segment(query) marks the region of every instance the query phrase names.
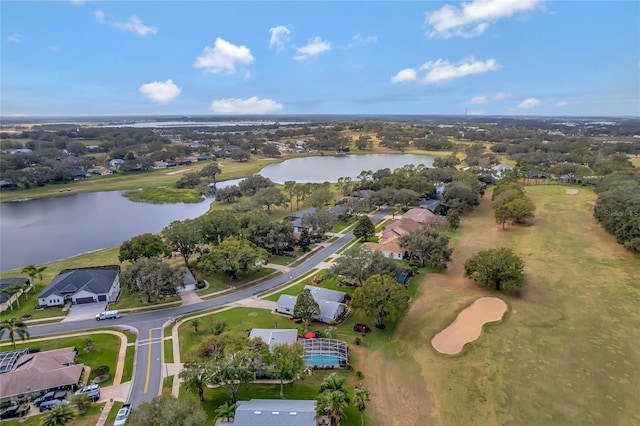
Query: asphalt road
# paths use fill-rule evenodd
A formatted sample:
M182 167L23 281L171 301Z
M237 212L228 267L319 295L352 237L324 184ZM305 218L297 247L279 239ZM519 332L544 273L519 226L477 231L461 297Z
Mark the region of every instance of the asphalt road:
M138 330L138 337L133 382L128 400L134 407L145 401L149 401L161 392L162 380L162 327L170 318L223 306L267 291L291 281L290 275L295 279L307 273L324 260L346 245L355 237L349 232L327 247L319 251L304 262L290 271L289 276L282 275L252 287L229 294L190 305L126 315L114 320L102 321L98 325L95 320L84 320L35 326L29 326L29 335L34 337L58 333L71 332L115 326L134 328ZM388 214L388 208L377 213L372 219L374 223L378 222L384 215Z

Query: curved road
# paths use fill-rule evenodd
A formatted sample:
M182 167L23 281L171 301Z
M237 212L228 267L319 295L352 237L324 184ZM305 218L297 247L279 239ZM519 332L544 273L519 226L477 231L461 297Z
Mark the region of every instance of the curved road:
M129 314L116 320L109 320L105 326L121 326L134 328L138 330L137 348L133 381L128 401L135 407L141 403L150 400L161 392L162 380L162 327L170 318L218 307L242 300L267 291L291 281L287 275L283 275L246 289L195 304L135 314ZM291 270L289 274L295 279L307 273L325 259L346 245L354 238L353 233L349 232L327 247L310 257L302 264ZM81 320L77 321L42 325L29 327L30 336L38 336L98 328L95 320ZM378 212L371 218L375 224L388 213L388 208Z

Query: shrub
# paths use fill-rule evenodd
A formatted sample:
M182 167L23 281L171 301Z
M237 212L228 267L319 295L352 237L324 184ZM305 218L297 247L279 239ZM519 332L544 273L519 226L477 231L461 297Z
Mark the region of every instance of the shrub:
M31 353L37 353L41 351L41 348L39 347L31 347L33 348L28 348L28 352Z
M198 281L196 285L197 290L198 289L202 289L205 288L206 284L204 281Z
M226 330L228 325L224 320L221 320L214 323L211 329L211 333L216 336L221 334L222 333Z
M362 379L364 376L363 372L359 370L357 372L356 370L356 374L355 372L357 378Z
M110 370L110 368L109 367L105 365L103 365L96 367L93 371L94 378L95 377L103 376L109 374Z
M356 337L355 340L355 344L359 346L360 344L361 346L362 341L361 343L361 339L360 337Z

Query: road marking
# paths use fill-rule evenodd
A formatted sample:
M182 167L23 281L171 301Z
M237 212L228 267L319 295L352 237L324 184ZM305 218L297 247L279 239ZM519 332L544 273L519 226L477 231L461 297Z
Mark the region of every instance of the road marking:
M149 345L148 350L148 354L147 367L146 378L143 393L147 393L150 377L151 357L151 345ZM148 340L151 341L152 339L152 330L149 330L148 336L149 334L149 336Z
M151 345L155 343L158 343L162 341L162 338L158 337L159 338L154 338L150 340L148 340L146 339L138 342L138 347L144 346L147 345Z

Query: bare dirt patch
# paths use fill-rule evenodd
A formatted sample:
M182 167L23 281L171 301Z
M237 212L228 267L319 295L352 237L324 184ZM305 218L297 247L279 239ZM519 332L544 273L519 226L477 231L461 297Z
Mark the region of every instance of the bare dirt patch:
M432 345L438 352L451 355L460 353L465 344L474 341L480 337L484 324L495 321L499 321L507 310L507 305L503 300L495 297L484 297L478 299L469 306L459 313L454 322L435 336L431 341Z
M574 195L578 194L578 189L572 188L566 188L565 190L565 194L570 195Z
M179 169L181 170L177 170L165 173L168 175L174 175L182 173L189 170L190 169Z

